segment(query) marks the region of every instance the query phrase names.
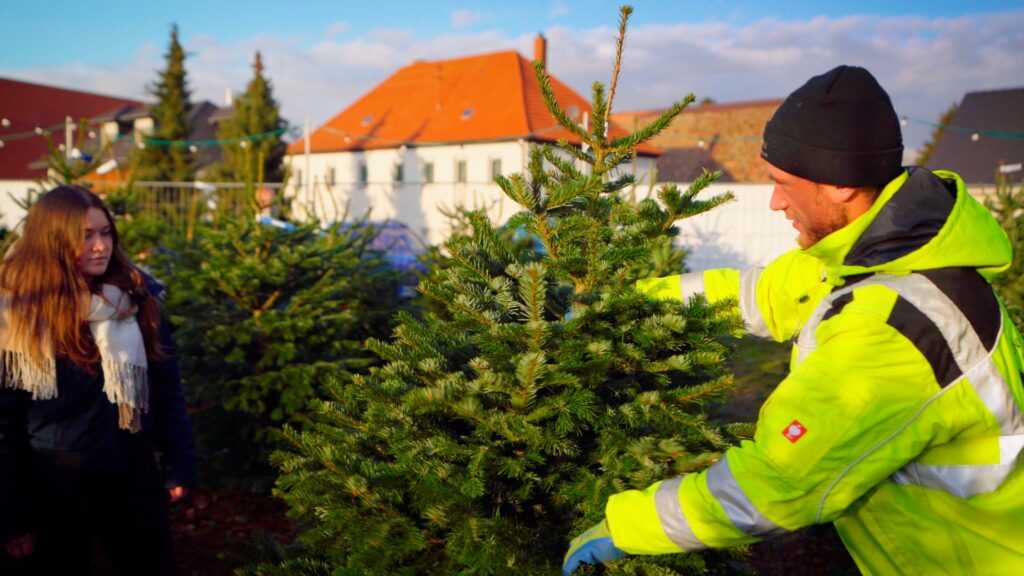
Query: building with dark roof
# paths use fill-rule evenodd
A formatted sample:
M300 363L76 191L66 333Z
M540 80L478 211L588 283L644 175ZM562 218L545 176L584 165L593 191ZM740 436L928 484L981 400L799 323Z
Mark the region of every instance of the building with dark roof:
M155 128L149 104L118 108L93 119L101 126L104 143L111 143L111 155L118 161L118 169L107 180L123 181L129 179L127 168L130 164L130 158L136 146L147 136L151 135ZM187 121L191 129L188 140L196 142L207 143L216 140L219 121L232 117L233 107L219 107L207 100L193 103L187 114ZM203 178L203 169L221 161L224 155L220 146L201 145L194 148L195 164L198 168L197 177Z
M969 184L993 184L998 172L1021 175L1021 167L1024 162L1024 88L971 92L967 93L940 136L926 165L930 169L946 169L957 173Z

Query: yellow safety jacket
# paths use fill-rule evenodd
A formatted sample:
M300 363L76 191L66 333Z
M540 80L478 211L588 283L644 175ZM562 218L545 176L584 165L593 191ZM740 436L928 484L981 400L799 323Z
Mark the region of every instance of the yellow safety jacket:
M709 469L611 496L605 511L615 546L631 554L657 554L746 544L818 523L832 522L864 574L1024 574L1024 390L1024 342L987 282L1011 264L1011 248L1005 234L983 206L970 196L957 174L911 168L885 187L871 210L806 250L787 253L762 270L716 270L640 282L639 288L654 297L686 298L700 291L711 301L735 298L750 333L782 341L795 337L790 373L761 407L754 439L731 449Z

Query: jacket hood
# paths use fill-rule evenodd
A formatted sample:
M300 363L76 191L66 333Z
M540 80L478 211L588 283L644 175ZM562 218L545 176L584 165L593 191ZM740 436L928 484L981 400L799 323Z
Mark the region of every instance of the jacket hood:
M1003 272L1011 265L1012 250L1008 237L989 211L968 193L962 179L952 172L940 171L932 172L922 168L910 167L886 186L870 210L843 228L827 236L803 252L821 259L826 265L826 280L833 285L843 285L845 277L867 273L906 274L911 272L950 267L973 267L989 281Z

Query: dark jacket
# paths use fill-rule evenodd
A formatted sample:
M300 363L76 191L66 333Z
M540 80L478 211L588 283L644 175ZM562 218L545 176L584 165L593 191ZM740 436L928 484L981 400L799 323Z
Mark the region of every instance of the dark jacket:
M161 321L160 340L170 358L157 362L151 361L148 366L150 411L143 417L141 432L133 434L119 428L117 406L109 401L103 391L103 376L99 366L90 372L62 359L57 359L57 398L33 401L28 392L0 386L0 535L0 544L33 531L31 506L32 470L37 466L49 466L79 470L116 471L125 469L129 462L128 455L155 449L159 452L165 486L195 486L197 479L193 432L187 414L174 346L167 321ZM163 287L154 282L149 282L150 293L155 297L162 295Z

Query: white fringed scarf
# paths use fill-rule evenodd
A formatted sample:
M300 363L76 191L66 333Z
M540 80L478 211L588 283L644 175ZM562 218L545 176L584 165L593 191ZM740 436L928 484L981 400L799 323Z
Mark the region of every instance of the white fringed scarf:
M92 336L100 354L104 384L103 389L109 401L118 406L120 428L134 433L141 429L141 415L149 410L146 351L141 331L136 318L137 308L126 293L116 286L103 283L100 294L92 295L87 318ZM26 346L10 334L7 302L4 298L0 303L0 378L3 385L28 391L34 400L57 398L56 365L51 345L46 342L44 348L45 366L33 361Z

